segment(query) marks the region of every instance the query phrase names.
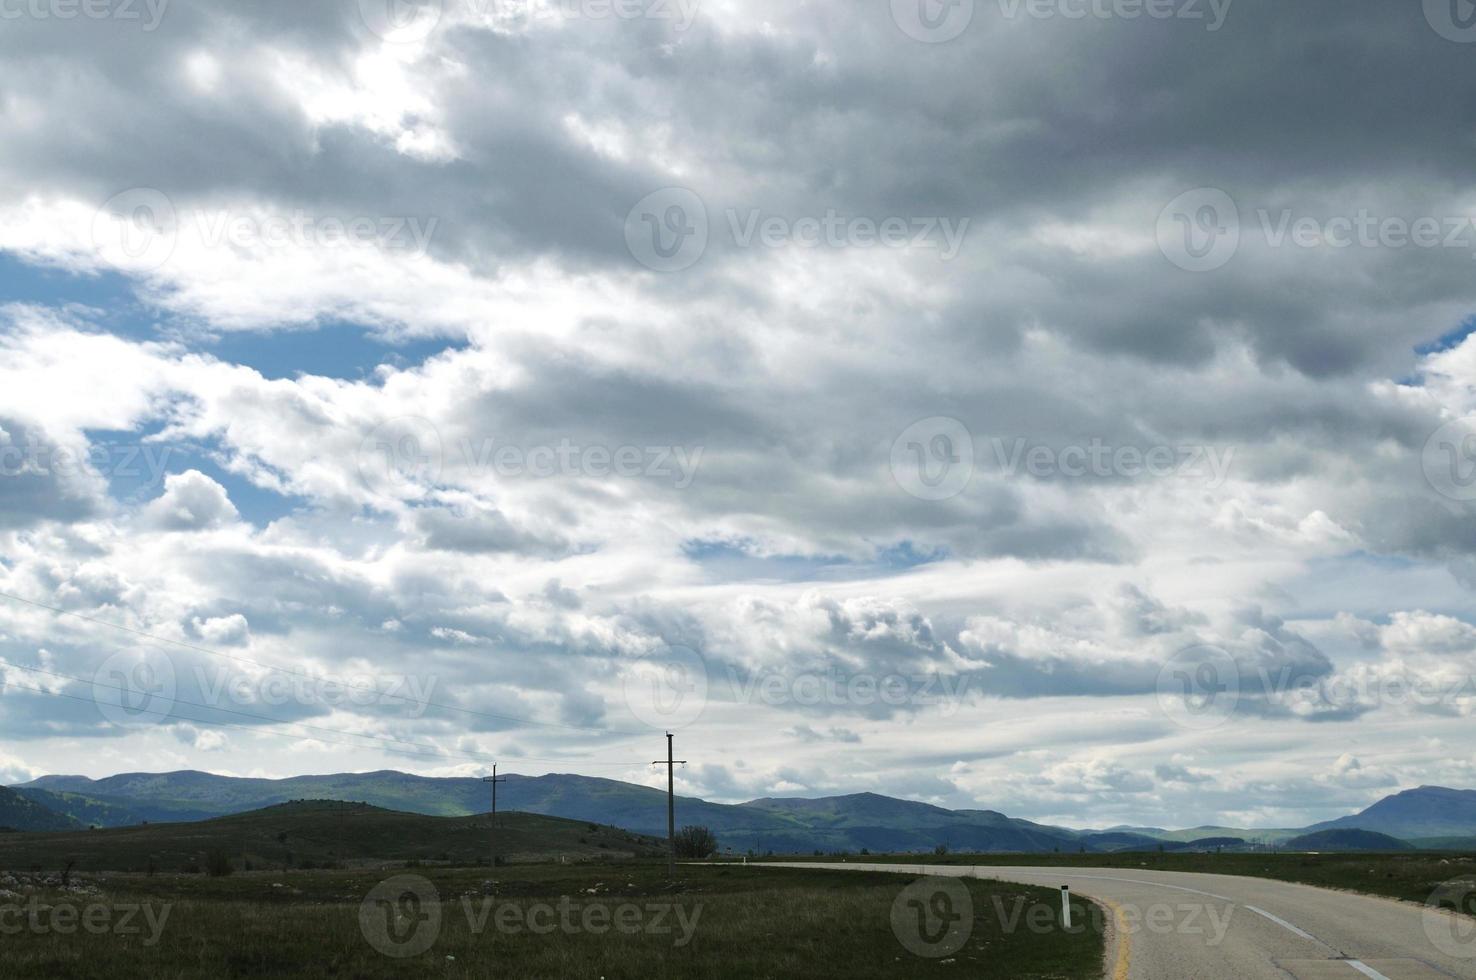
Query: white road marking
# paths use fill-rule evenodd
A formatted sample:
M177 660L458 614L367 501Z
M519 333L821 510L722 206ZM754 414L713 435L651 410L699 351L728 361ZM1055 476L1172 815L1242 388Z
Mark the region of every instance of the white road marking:
M1389 978L1358 960L1347 960L1348 964L1354 969L1368 977L1372 980L1389 980Z
M1038 874L1043 877L1074 878L1081 879L1110 881L1135 884L1168 889L1200 895L1233 904L1238 904L1235 900L1221 895L1187 887L1168 884L1152 880L1089 874L1053 874L1048 871L1043 871Z
M1260 915L1299 936L1306 939L1321 943L1320 940L1296 926L1277 916L1255 906L1245 905L1245 909Z

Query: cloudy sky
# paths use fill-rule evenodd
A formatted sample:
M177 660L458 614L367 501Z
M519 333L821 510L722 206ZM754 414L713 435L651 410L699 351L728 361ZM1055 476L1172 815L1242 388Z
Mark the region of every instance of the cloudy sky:
M1476 699L1476 426L1476 326L1475 29L1456 0L719 0L181 1L27 0L0 5L0 780L188 768L263 776L395 768L428 774L577 772L658 784L663 729L677 731L680 790L718 800L870 791L1075 825L1306 824L1418 784L1476 787L1470 714Z

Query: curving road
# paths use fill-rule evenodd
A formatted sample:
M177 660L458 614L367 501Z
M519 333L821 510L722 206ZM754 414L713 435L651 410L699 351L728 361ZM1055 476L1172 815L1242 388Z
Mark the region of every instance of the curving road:
M1406 903L1266 879L1143 870L914 865L806 862L799 866L840 870L890 871L910 875L970 876L1048 887L1068 885L1074 894L1094 899L1112 913L1106 976L1114 980L1355 980L1431 980L1476 977L1476 921ZM975 915L1003 914L1008 910L975 909ZM764 866L795 867L787 862Z

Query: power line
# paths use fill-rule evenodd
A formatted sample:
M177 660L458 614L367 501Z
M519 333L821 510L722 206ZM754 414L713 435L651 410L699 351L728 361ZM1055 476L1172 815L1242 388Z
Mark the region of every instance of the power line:
M172 638L159 636L148 632L68 610L6 592L0 591L0 598L8 599L96 625L112 628L160 643L170 644L185 649L287 675L310 678L314 676L303 671L284 667L226 653ZM643 736L650 733L563 724L492 712L485 712L459 706L430 701L425 701L384 691L382 696L427 708L436 708L496 720L517 722L521 724L608 735Z

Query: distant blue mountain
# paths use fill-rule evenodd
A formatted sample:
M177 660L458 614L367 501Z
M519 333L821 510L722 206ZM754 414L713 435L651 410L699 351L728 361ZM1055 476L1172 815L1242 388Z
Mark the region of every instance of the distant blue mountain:
M1386 798L1359 814L1298 831L1262 832L1203 828L1169 832L1155 828L1116 828L1105 832L1080 831L1034 823L984 809L956 810L869 793L812 799L764 798L741 804L720 804L689 797L677 797L678 824L702 824L713 830L726 850L786 853L825 851L922 852L938 848L977 852L1097 852L1249 848L1257 838L1282 839L1320 830L1365 830L1403 839L1476 837L1476 792L1425 787ZM490 805L489 788L477 777L434 778L388 770L272 779L238 778L195 771L120 774L96 780L79 776L46 776L14 788L19 796L72 825L125 826L145 822L194 821L302 799L357 801L405 812L449 816L486 812ZM536 776L509 775L499 789L499 808L613 825L636 833L665 836L667 795L659 789L609 779L563 774Z
M1476 836L1476 791L1423 786L1386 797L1357 814L1311 826L1307 830L1359 829L1377 832L1406 841L1421 838L1464 837Z

